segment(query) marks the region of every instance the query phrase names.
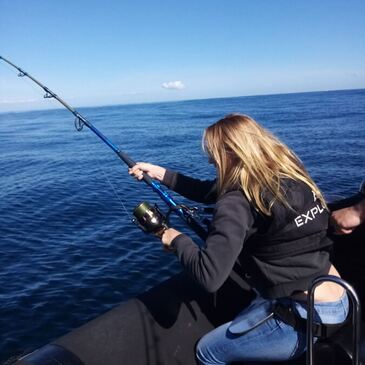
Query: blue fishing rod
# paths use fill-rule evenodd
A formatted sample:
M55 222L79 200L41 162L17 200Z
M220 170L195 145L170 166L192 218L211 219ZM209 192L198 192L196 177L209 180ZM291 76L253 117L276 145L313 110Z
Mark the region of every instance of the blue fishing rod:
M2 60L17 70L18 70L18 77L27 77L43 89L45 92L44 98L54 98L75 116L75 127L77 131L81 131L85 125L87 127L95 134L108 146L112 149L123 162L130 168L134 166L137 163L124 152L122 151L91 123L75 109L69 105L51 90L25 71L0 55L0 60ZM171 196L164 190L158 182L153 180L148 174L143 173L143 181L153 189L167 205L169 207L170 211L176 213L201 239L205 240L207 236L207 232L196 219L194 215L194 210L182 205L177 204ZM145 203L143 203L136 208L137 213L141 219L141 207L144 208L143 213L156 213L158 217L162 214L157 208L151 208ZM144 227L140 225L142 229Z

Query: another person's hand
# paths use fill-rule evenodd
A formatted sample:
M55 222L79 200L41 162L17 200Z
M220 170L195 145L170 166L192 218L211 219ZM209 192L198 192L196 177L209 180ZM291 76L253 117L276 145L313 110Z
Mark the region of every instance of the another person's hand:
M136 179L141 180L143 179L143 173L147 173L150 177L157 180L161 182L163 180L166 170L166 169L160 166L151 164L149 163L141 162L137 162L133 167L128 170L129 174L135 177Z
M363 200L356 204L352 206L348 207L332 212L331 217L331 222L334 228L336 234L348 234L352 233L354 229L364 223L365 219L365 197Z

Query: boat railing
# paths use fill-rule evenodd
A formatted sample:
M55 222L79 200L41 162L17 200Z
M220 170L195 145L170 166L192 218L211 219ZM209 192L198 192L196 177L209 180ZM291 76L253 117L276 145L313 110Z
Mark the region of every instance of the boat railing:
M361 341L361 306L359 298L354 288L346 281L336 276L328 275L324 276L321 276L313 280L308 290L308 307L307 330L307 346L306 365L313 365L313 332L314 310L314 296L316 287L323 282L333 282L343 287L346 291L351 302L351 312L348 314L351 316L352 324L352 350L350 355L353 365L360 365L360 358L359 353Z

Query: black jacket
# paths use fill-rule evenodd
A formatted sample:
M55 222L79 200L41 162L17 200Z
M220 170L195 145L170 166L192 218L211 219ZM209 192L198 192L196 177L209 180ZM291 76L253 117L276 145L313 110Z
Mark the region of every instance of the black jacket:
M328 273L330 266L328 247L333 243L326 236L329 214L322 206L309 187L304 183L287 179L283 181L287 199L292 209L275 202L271 217L260 215L250 204L241 189L228 191L217 199L215 192L215 181L201 181L167 170L163 183L170 188L191 200L206 203L216 203L212 222L209 229L205 247L201 248L186 235L182 234L175 238L172 243L181 262L185 268L201 286L210 292L214 292L223 284L230 274L236 261L244 270L245 279L266 298L275 298L288 296L297 291L304 291L315 277Z

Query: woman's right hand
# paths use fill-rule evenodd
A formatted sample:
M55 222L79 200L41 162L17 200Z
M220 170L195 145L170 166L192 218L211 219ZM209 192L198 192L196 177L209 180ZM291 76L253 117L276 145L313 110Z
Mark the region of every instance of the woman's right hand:
M151 164L149 163L141 162L137 162L133 167L128 170L129 174L133 176L138 180L142 180L143 178L143 173L147 173L150 177L159 181L162 182L163 179L166 171L166 169L160 166Z

